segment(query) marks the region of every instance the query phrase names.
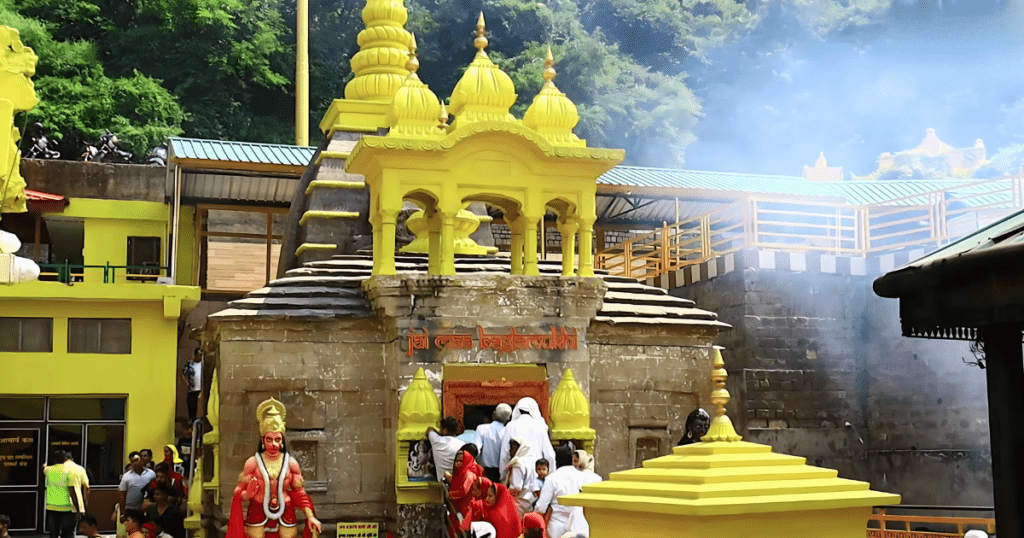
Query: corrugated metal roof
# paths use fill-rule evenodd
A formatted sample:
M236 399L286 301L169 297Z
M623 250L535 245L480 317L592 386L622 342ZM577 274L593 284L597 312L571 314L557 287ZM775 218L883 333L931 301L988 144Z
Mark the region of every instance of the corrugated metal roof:
M182 197L200 200L267 202L289 204L295 195L299 178L276 177L267 175L249 176L195 172L182 173Z
M654 168L631 166L618 166L598 177L598 184L643 187L735 191L755 193L787 194L809 196L835 196L834 192L828 189L825 184L806 181L800 176L769 175Z
M317 147L213 140L174 137L170 139L172 160L189 159L232 162L237 163L256 163L291 166L307 166L315 153Z

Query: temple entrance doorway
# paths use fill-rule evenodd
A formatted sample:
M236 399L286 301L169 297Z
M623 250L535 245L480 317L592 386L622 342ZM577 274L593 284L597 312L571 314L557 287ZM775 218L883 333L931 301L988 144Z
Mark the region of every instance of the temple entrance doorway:
M442 416L453 416L465 429L471 429L480 424L490 422L494 408L501 403L506 403L513 407L522 397L531 397L536 400L545 419L549 421L549 405L550 395L546 366L541 364L486 365L444 364L443 369L442 398Z

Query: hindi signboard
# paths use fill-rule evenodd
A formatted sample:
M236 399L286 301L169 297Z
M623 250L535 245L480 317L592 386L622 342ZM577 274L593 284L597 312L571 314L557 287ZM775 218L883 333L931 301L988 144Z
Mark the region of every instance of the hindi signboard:
M41 466L38 458L39 454L39 429L0 429L0 486L38 486L38 471Z

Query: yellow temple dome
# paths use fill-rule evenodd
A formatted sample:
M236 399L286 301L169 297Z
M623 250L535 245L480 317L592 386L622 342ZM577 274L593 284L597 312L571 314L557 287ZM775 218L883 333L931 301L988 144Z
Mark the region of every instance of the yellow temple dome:
M577 108L571 100L562 92L558 90L553 81L557 74L554 68L554 61L550 46L547 52L543 77L546 82L524 115L523 122L524 126L538 131L543 137L556 146L585 147L585 142L571 132L580 119Z
M422 436L427 426L436 426L440 416L441 410L440 403L430 383L427 379L423 368L419 368L415 374L411 383L402 397L399 408L399 416L398 429L411 431L416 439Z
M418 77L417 72L419 64L416 54L416 43L413 35L410 41L410 50L409 59L405 66L409 73L402 85L396 92L386 118L386 123L391 129L387 136L407 138L422 138L433 139L440 138L445 134L436 127L441 111L441 104L435 94Z
M589 402L576 381L571 370L567 368L564 371L563 376L552 396L550 402L550 414L553 430L566 431L578 431L582 435L588 434L593 431L589 428L590 418L590 409Z
M454 88L450 101L449 111L456 117L452 127L457 128L476 121L517 121L508 111L518 98L514 86L510 77L491 61L484 50L488 43L483 13L481 11L478 21L474 45L478 50L474 59Z
M345 97L352 100L389 101L403 82L408 73L405 65L408 59L408 53L411 35L404 27L408 17L408 12L402 0L368 0L362 12L365 27L356 38L361 50L350 59L351 68L355 76L345 87Z

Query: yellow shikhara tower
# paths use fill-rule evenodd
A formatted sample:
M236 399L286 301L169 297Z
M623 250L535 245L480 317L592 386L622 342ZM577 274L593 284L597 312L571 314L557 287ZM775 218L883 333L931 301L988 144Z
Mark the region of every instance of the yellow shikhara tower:
M464 210L471 202L483 202L500 208L512 233L511 273L538 276L537 229L548 210L555 213L562 238L563 276L593 277L593 225L595 221L596 178L623 160L623 150L590 148L571 131L580 119L575 105L554 85L554 59L549 49L543 76L546 82L521 121L508 112L518 97L511 78L490 60L485 50L488 43L483 13L479 16L474 43L477 53L454 89L447 107L418 77L415 39L402 27L408 15L401 0L369 0L362 16L367 27L358 37L361 50L351 60L356 76L346 88L346 99L335 100L320 126L327 135L342 131L387 134L363 136L347 155L325 155L345 159L346 172L364 175L370 196L369 218L373 228L374 275L395 275L395 235L398 215L405 201L415 202L423 211L410 220L425 236L416 241L429 253L429 274L453 276L455 254L481 254L487 251L465 239L476 225ZM449 111L455 119L448 125Z
M805 458L773 453L770 446L741 441L725 411L730 396L725 388L726 372L720 351L715 349L712 401L717 408L716 416L702 442L674 448L673 454L644 461L642 468L612 473L608 481L584 486L582 493L558 498L560 504L583 506L593 538L621 537L635 534L639 528L647 538L671 537L862 538L873 506L899 503L900 495L871 491L868 483L838 478L838 471L805 465Z

